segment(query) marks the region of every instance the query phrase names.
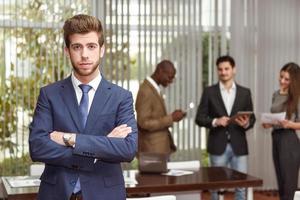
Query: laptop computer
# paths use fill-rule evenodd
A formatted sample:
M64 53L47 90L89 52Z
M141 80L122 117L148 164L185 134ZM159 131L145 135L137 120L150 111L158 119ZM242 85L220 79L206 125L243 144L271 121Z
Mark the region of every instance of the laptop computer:
M156 153L148 152L140 152L138 158L139 163L138 165L139 171L142 173L164 173L168 172L167 164L169 157L169 155L167 154Z

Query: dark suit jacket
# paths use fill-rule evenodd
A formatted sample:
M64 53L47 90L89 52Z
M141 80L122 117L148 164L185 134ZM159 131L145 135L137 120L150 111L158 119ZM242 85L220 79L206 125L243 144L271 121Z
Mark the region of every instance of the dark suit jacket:
M209 132L207 149L209 153L216 155L221 155L225 150L227 143L227 134L231 135L230 136L230 142L232 146L233 150L236 155L248 155L248 149L245 132L249 129L253 127L255 122L255 116L251 114L249 125L246 129L236 124L231 123L226 127L213 127L212 122L214 118L218 118L224 116L228 116L220 91L219 84L215 84L215 85L205 88L202 95L200 105L199 105L196 117L196 122L199 126L203 126L210 129ZM236 95L232 109L232 110L229 116L230 117L234 115L239 111L253 111L253 106L251 98L251 93L249 89L243 87L236 84Z
M33 161L37 161L45 163L45 169L41 177L41 183L38 196L38 199L47 200L68 200L79 176L84 200L108 200L125 200L126 194L120 162L130 161L134 158L137 148L137 128L133 110L133 102L131 93L113 84L106 81L103 77L95 94L90 110L85 128L81 127L79 109L74 89L70 77L69 78L41 88L40 93L30 129L29 143L30 147L30 154ZM67 147L57 144L50 139L49 135L53 130L57 131L77 133L75 148ZM110 138L106 135L111 132L115 127L122 124L126 124L132 128L132 132L125 138ZM96 157L98 162L94 162Z
M138 141L139 148L139 152L151 152L169 154L176 150L174 143L168 128L173 125L173 121L171 115L168 115L166 110L164 101L162 97L146 78L140 86L137 96L135 107L136 107L138 128L139 132L139 137Z

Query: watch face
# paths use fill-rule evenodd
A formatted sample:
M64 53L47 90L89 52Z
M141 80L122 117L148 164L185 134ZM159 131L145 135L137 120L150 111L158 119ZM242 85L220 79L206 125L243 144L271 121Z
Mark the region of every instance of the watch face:
M64 134L63 137L63 142L67 145L65 146L70 146L69 141L71 138L71 134Z

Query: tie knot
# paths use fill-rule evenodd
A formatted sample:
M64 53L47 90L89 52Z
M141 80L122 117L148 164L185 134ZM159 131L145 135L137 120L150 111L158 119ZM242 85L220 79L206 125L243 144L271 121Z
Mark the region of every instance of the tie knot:
M92 87L89 85L84 84L80 84L79 86L83 93L88 93L89 91Z

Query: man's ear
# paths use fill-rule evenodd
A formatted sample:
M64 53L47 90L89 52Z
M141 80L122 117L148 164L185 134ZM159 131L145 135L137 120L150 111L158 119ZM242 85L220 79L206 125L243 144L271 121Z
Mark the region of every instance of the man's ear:
M105 45L103 44L100 48L100 58L103 58L105 51Z
M233 72L235 76L236 74L236 67L233 67Z
M64 51L67 57L70 57L69 48L65 46L64 49Z

